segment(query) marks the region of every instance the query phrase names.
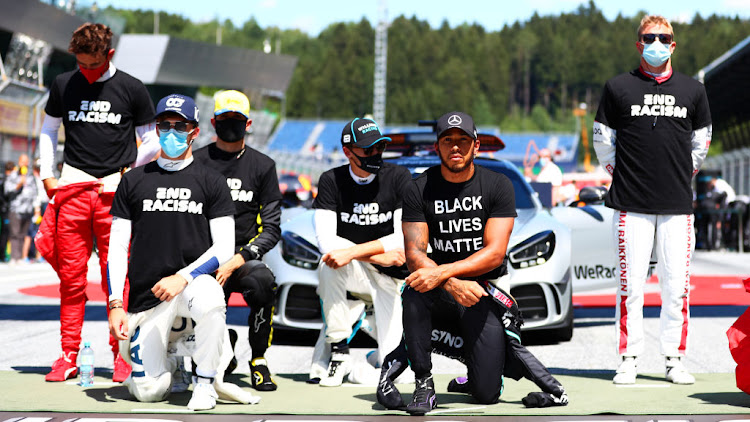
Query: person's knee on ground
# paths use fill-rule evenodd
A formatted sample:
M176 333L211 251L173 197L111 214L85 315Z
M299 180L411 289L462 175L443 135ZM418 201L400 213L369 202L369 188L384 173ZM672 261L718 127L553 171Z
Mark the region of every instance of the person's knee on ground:
M144 374L142 375L138 374L132 375L124 383L133 397L140 402L158 402L167 398L171 390L173 380L171 372L165 372L155 377L151 377Z
M502 392L502 388L498 391L489 391L481 389L476 389L472 388L471 394L474 399L480 404L493 404L497 403Z

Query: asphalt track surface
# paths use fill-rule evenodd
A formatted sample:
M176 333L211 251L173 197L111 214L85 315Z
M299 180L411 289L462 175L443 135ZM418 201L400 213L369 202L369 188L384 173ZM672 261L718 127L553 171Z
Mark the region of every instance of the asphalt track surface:
M0 264L0 339L0 371L38 370L48 367L59 355L59 300L21 294L20 289L57 282L56 276L46 264L21 265L16 267ZM598 307L594 308L577 308L575 312L575 334L571 342L549 344L544 336L529 334L524 339L530 350L555 374L612 374L617 363L614 334L614 307ZM684 363L692 373L733 373L736 366L729 353L725 331L747 307L742 305L728 306L696 306L692 308L690 351ZM308 372L313 343L317 334L276 330L273 345L266 354L272 372L279 374L303 374ZM693 263L693 275L721 275L750 276L750 257L733 253L696 251ZM111 368L112 357L108 350L106 315L103 302L89 302L82 339L91 341L96 354L97 367ZM639 373L663 373L664 364L658 350L658 307L647 307L645 311L646 351L638 361ZM250 355L245 324L248 309L231 307L228 312L228 324L241 333L236 352L241 361L237 372L249 373L247 359ZM600 415L596 417L543 417L544 420L686 420L672 416L665 418ZM465 374L462 364L436 356L434 372L440 374ZM38 420L71 420L75 415L61 414L17 414L0 413L0 421L23 417L43 418ZM311 417L249 415L253 420L322 420ZM729 420L750 419L749 415L693 416L688 420ZM373 345L366 339L360 339L352 354L361 360ZM375 417L325 417L329 420L397 420L403 417L391 416ZM145 419L194 420L192 415L142 415ZM487 416L469 416L459 420L488 420ZM98 280L96 267L91 268L89 280ZM128 414L113 417L133 419L139 416ZM93 417L110 419L113 415L86 415ZM543 420L514 416L513 420ZM235 419L230 415L221 415L222 420ZM2 411L2 396L0 392L0 411ZM238 417L248 420L247 415Z
M32 415L21 415L14 413L0 412L0 422L57 422L61 421L78 422L100 422L115 421L119 422L134 421L151 421L155 422L164 421L175 421L196 422L209 420L220 420L224 422L285 422L293 421L298 422L314 422L333 421L344 422L357 421L402 422L419 420L428 421L456 422L460 421L471 422L511 421L518 422L561 421L571 422L580 421L645 422L713 422L717 421L730 422L747 422L748 415L739 414L735 415L724 415L719 418L709 415L692 415L687 418L680 418L673 415L657 415L624 417L617 415L600 415L590 418L571 416L549 417L530 416L526 417L512 416L470 416L450 420L439 417L426 416L416 419L410 416L385 416L360 418L348 416L315 417L287 415L280 417L270 415L262 418L257 415L213 415L209 418L204 414L159 415L147 414L136 414L124 416L120 414L107 414L87 415L68 413L36 413Z

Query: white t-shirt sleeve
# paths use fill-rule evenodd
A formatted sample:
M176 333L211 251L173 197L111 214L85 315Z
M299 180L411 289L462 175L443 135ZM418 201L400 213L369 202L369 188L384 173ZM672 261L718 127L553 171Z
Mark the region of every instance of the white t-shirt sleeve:
M209 221L211 236L213 240L213 245L197 259L186 267L176 273L185 278L190 283L196 276L204 274L211 274L234 255L234 239L235 235L234 220L233 216L216 217Z
M40 179L44 180L50 178L54 177L55 158L58 141L58 131L62 123L62 118L49 116L45 112L39 140L39 153Z
M344 238L338 236L336 231L337 223L337 215L335 211L322 209L316 209L314 213L314 227L319 249L323 255L333 250L348 248L355 245L354 243Z
M395 211L393 215L394 233L384 236L379 239L382 245L385 252L396 249L404 249L404 238L402 228L402 209L400 208Z
M159 152L161 148L158 137L156 133L156 124L152 122L145 125L136 127L136 133L141 139L141 144L138 148L137 157L133 167L137 167L146 164L152 160L155 155Z
M593 127L593 143L596 155L601 165L608 174L613 175L614 168L616 163L615 155L616 149L616 130L613 129L602 123L595 121Z
M128 266L128 253L131 235L132 225L131 220L117 217L113 217L110 234L107 263L107 279L109 290L109 302L116 299L123 300L124 289Z
M696 130L692 132L691 141L692 149L691 153L693 166L693 175L695 175L699 170L707 154L711 142L712 134L712 126L710 125Z

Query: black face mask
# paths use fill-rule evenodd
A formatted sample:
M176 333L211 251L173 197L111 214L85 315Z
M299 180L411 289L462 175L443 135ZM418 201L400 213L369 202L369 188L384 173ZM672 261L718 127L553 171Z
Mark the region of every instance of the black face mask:
M380 170L383 164L382 152L381 154L376 154L369 156L361 156L354 154L358 159L360 163L359 168L369 173L373 174L377 174Z
M244 120L233 119L229 119L219 120L215 120L215 130L218 138L226 142L234 143L243 140L246 130L247 120L243 119Z

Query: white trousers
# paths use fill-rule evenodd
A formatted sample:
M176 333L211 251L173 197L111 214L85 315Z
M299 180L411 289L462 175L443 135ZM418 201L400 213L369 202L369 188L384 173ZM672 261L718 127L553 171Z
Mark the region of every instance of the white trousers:
M657 215L620 211L614 211L613 226L616 242L616 264L618 285L616 309L616 331L617 351L620 356L638 356L644 349L643 313L644 297L644 287L647 280L651 257L654 250L657 263L657 273L661 292L660 335L660 352L666 356L685 356L687 349L688 339L690 274L691 259L695 243L692 215Z
M379 354L382 359L400 343L403 332L402 319L401 290L405 281L382 274L369 263L353 260L349 264L334 270L323 263L319 268L319 283L317 291L322 303L326 339L326 343L335 343L352 337L352 328L351 309L346 297L347 291L366 302L372 303L373 306Z
M228 340L226 325L226 307L222 288L214 278L208 275L202 275L197 277L178 295L170 301L164 301L155 307L145 311L129 315L129 340L121 341L120 348L123 358L132 365L132 372L126 383L129 390L137 400L148 402L163 400L170 392L172 381L172 373L175 369L176 360L168 357L168 343L179 336L186 327L177 327L172 325L191 324L190 319L195 320L195 348L192 356L197 365L196 375L208 378L216 377L220 363L224 342Z

